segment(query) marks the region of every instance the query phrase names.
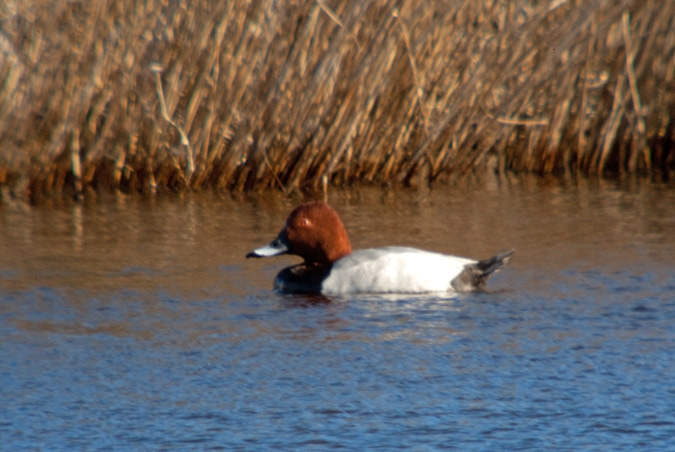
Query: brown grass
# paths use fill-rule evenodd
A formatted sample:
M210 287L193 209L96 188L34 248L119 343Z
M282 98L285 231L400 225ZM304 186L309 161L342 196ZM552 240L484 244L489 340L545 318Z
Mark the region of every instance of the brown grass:
M160 0L81 1L9 0L0 7L0 183L20 197L51 193L80 193L88 188L134 191L213 187L235 191L272 187L288 190L332 184L371 183L414 183L461 176L486 168L488 155L496 155L501 169L545 173L563 172L597 174L675 170L675 2L655 0L459 1L421 3L389 0L358 2L326 0L229 2Z

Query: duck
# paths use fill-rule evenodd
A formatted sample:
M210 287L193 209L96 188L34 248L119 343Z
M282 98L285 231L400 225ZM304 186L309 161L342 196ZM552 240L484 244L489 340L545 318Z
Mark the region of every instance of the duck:
M322 200L301 204L291 212L277 237L269 244L256 249L246 254L246 258L264 258L286 254L300 256L304 262L282 269L274 279L274 288L283 293L335 295L364 294L417 294L441 292L448 293L482 291L489 277L510 262L514 251L507 251L484 260L477 260L402 246L391 246L353 251L346 229L337 212Z

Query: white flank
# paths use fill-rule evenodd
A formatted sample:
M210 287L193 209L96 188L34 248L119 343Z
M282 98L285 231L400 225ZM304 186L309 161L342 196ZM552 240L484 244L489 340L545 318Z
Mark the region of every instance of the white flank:
M467 264L475 263L475 260L425 251L413 248L401 247L386 247L357 251L335 262L328 277L322 283L322 294L369 293L412 293L443 292L452 291L451 281L461 273Z

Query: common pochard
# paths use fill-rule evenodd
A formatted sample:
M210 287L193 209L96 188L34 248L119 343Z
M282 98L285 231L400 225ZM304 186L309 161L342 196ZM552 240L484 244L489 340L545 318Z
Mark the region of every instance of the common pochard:
M312 202L298 206L292 211L281 231L273 242L247 254L246 258L259 258L287 254L300 256L305 262L281 270L273 281L277 289L286 293L319 293L329 295L364 293L415 293L476 291L483 288L488 277L510 261L513 251L504 252L488 259L479 261L407 247L386 247L360 250L353 252L346 230L336 211L323 202Z

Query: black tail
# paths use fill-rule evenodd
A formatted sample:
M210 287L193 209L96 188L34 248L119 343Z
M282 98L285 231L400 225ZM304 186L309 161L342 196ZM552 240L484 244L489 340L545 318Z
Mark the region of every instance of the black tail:
M463 272L451 282L452 287L457 291L463 292L483 289L488 278L492 273L496 272L504 266L509 263L515 250L511 250L466 266Z

